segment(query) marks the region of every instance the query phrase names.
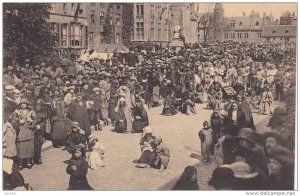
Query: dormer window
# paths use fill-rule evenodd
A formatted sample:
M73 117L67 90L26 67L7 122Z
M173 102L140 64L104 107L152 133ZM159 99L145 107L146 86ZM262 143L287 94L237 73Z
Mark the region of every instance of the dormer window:
M243 24L240 20L239 26L242 26Z
M231 28L235 28L235 23L233 22L231 22L230 26Z

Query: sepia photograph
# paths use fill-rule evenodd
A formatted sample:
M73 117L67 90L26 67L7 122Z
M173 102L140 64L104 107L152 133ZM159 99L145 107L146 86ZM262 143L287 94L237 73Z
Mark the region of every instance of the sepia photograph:
M219 191L283 191L288 195L294 195L297 188L297 138L296 134L297 94L297 25L298 3L294 2L153 2L100 2L2 2L2 141L3 191L62 191L67 194L69 190L115 191L210 191L211 195Z

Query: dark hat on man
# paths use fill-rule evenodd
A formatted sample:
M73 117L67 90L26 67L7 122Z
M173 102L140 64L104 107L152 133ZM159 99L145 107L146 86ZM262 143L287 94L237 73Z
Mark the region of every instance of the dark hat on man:
M212 176L212 177L208 183L211 187L212 186L217 189L221 189L225 187L232 187L234 183L235 180L234 173L230 167L225 165L220 167L219 167L214 170Z
M279 146L277 147L275 147L268 156L268 158L271 158L276 160L280 162L285 165L294 166L294 162L295 158L294 155L288 148Z
M256 143L258 139L258 137L254 130L250 128L242 128L239 132L237 136L235 137L238 139L244 139L253 143Z

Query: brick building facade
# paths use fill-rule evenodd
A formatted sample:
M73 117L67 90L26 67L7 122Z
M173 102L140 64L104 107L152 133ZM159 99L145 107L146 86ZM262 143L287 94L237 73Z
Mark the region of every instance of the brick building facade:
M86 15L87 9L87 5L83 3L51 3L52 7L50 11L50 16L49 21L51 24L52 29L56 34L58 38L56 45L56 47L61 55L68 55L71 53L80 54L82 50L86 49L88 45L88 21Z

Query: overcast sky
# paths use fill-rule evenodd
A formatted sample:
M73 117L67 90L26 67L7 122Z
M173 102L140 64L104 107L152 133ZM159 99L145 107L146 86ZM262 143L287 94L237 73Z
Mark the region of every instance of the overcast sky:
M295 3L222 3L224 10L224 15L225 17L238 16L242 16L244 11L248 16L250 14L252 10L253 10L260 13L261 17L265 11L268 16L271 12L274 18L277 19L286 11L290 11L291 13L295 12L297 16L297 4ZM210 12L213 12L214 7L214 3L199 3L200 7L200 11L198 12L204 13L202 12L207 12L207 11L209 7Z

